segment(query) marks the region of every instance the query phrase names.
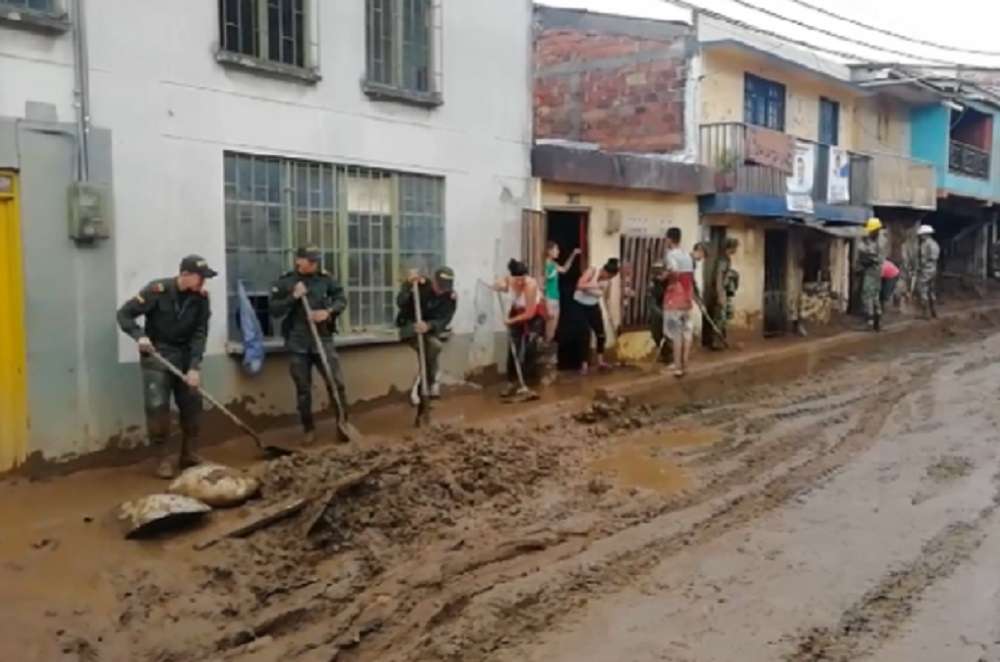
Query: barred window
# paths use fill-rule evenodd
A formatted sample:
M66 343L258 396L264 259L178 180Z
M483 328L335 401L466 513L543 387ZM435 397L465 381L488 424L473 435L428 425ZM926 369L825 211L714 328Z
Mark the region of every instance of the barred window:
M267 337L278 339L281 328L268 314L268 300L271 282L292 267L294 251L298 246L312 244L321 247L323 265L346 289L349 307L340 324L340 333L358 336L380 336L394 329L396 288L409 268L419 268L427 273L444 262L444 182L441 178L357 167L226 152L224 160L227 272L230 339L239 340L237 287L242 281Z
M439 75L435 61L435 41L440 32L440 0L367 0L366 8L367 52L367 80L369 93L378 92L378 88L396 89L432 100L440 92Z
M48 13L53 13L57 11L55 0L0 0L0 6L10 6L15 8L31 10Z
M306 0L219 0L220 30L221 46L223 50L299 67L306 67Z

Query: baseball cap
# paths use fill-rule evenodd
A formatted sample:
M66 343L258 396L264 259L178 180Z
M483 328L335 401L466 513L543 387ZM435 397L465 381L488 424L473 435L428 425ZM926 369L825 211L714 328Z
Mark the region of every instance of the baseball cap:
M443 266L434 271L434 279L440 289L452 291L454 285L454 280L455 276L454 271L451 267Z
M299 247L296 252L296 259L306 259L315 262L319 262L321 259L321 251L319 247L312 245Z
M179 271L184 272L195 273L200 275L205 278L212 278L218 275L216 271L210 268L206 260L201 256L192 254L185 257L181 261Z

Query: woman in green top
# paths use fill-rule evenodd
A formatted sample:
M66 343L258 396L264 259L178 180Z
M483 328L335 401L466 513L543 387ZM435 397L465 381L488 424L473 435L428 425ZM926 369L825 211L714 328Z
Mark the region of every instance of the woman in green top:
M545 295L548 314L546 322L546 341L551 343L555 336L559 321L560 313L560 302L559 275L567 273L580 252L580 248L574 250L564 264L559 265L557 261L560 254L560 247L556 242L550 241L546 247L545 278Z

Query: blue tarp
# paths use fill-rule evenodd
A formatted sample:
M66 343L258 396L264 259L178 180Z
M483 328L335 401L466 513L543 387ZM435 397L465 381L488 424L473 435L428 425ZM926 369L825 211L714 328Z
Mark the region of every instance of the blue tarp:
M264 338L260 322L247 294L242 280L238 284L239 316L239 324L241 332L244 353L242 362L246 372L252 375L258 374L262 369L265 356Z

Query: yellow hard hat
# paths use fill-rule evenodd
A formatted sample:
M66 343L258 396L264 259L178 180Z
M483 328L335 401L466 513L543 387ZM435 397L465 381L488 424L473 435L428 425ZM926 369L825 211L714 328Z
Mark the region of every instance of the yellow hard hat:
M879 218L873 217L867 221L865 228L868 233L872 233L882 229L883 226Z

